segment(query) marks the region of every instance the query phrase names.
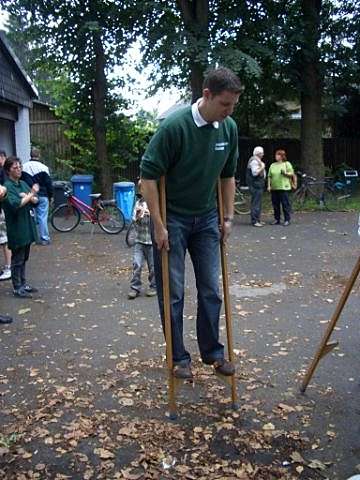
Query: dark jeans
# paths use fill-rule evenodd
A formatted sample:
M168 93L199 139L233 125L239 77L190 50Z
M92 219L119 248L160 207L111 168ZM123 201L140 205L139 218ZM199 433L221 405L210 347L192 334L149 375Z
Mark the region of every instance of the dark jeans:
M14 291L19 289L26 284L25 273L25 262L29 259L30 249L30 244L25 246L11 250L11 270L12 280Z
M274 211L274 217L276 221L280 222L281 214L281 205L283 212L284 216L284 220L290 222L291 209L291 205L289 199L288 190L272 190L271 193L272 203Z
M251 223L254 224L258 222L260 222L261 216L262 202L263 188L256 188L252 186L250 187L251 201Z
M169 212L167 216L167 226L170 247L169 256L170 300L173 352L173 360L175 365L188 365L191 360L189 352L185 348L183 338L183 319L185 264L186 250L190 255L195 273L197 292L197 336L201 357L204 362L211 363L224 357L224 347L219 342L219 319L222 301L219 292L219 262L220 258L219 247L220 236L217 210L215 209L209 213L202 216L184 216ZM153 239L155 274L161 319L164 327L164 311L161 264L161 256Z

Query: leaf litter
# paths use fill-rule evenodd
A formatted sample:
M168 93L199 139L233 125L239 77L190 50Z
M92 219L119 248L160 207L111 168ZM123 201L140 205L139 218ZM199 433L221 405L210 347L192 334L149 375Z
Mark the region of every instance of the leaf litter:
M204 398L192 403L180 395L179 408L180 418L178 422L166 421L167 398L163 375L158 378L148 375L149 370L161 372L166 366L160 361L140 361L135 349L104 374L89 382L62 384L48 376L46 386L37 390L36 401L33 405L9 406L6 413L12 420L5 427L5 435L17 432L17 441L9 447L0 451L0 478L30 479L35 478L66 478L58 475L80 475L84 478L115 479L155 479L165 478L178 479L250 479L262 480L300 478L297 453L308 446L309 440L281 423L281 414L297 414L296 406L281 403L278 407L280 414L268 421L269 417L261 407L262 403L245 393L240 399L240 408L237 412L230 409L228 393L224 386L218 383L210 370L199 363L194 363L194 371ZM36 379L40 374L45 377L43 369L31 367L30 374ZM308 462L310 469L322 470L321 464L314 459ZM46 450L52 461L44 462L38 452ZM250 384L257 379L243 374L242 382ZM261 423L244 426L244 421L250 422L251 417ZM281 465L284 458L290 458L290 467ZM262 456L268 460L261 461Z
M66 334L66 341L75 343L75 348L64 348L49 352L43 349L41 341L35 334L36 325L28 324L25 319L23 328L33 336L31 342L27 338L18 349L19 361L16 366L8 367L0 377L0 395L5 401L3 429L0 438L0 478L23 480L36 478L133 479L241 479L245 480L300 479L324 479L330 463L313 457L325 441L331 442L335 436L333 429L324 430L325 439L313 439L305 430L311 426L313 405L310 401L296 399L291 389L284 393L283 400L270 410L266 408L266 398L272 385L259 378L259 359L250 357L246 348L235 348L239 370L240 410L231 411L227 389L216 381L209 369L195 361L194 369L197 380L196 394L179 393L179 421L172 423L166 419L167 401L165 364L160 360L141 360L137 349L129 346L129 350L120 352L116 348L117 339L114 333L106 355L86 346L84 333ZM85 282L78 282L72 298L67 295L73 287L70 281L61 289L63 307L69 311L63 317L76 315L76 305L93 303ZM117 322L130 342L139 332L129 312L124 311ZM12 382L26 370L26 380L31 382L32 396L23 397ZM302 287L303 275L298 272L289 272L283 278L289 288ZM95 268L111 277L128 275L131 269L124 264L115 271L101 266ZM235 306L235 313L245 318L252 313L248 304ZM271 331L279 355L285 355L288 350L280 350L291 338L279 340ZM268 288L272 284L266 280L244 282L260 288ZM26 367L21 358L25 353L38 360ZM258 329L254 327L242 330L251 338ZM99 326L92 321L84 330L88 333ZM104 362L106 357L106 368L92 370L99 361ZM49 333L49 338L64 334L60 329ZM83 248L79 245L76 257L84 259ZM110 301L98 308L110 308L116 302ZM267 363L274 355L264 352L264 359ZM58 356L64 357L63 365L58 364ZM96 264L96 255L87 259ZM137 320L144 319L137 311ZM150 332L141 332L150 338ZM163 348L163 342L156 347ZM323 394L329 394L324 387Z

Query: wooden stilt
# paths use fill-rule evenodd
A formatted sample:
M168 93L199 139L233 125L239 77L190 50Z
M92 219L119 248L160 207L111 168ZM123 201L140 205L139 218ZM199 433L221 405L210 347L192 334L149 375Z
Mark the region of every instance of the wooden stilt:
M175 396L176 382L173 373L173 356L172 333L171 321L170 300L169 266L167 249L163 248L161 251L162 277L163 292L164 314L166 349L166 355L168 371L168 389L169 409L170 419L174 420L177 416ZM167 223L166 214L166 193L165 178L163 175L160 179L160 188L159 192L160 200L160 210L163 224L166 228Z
M231 308L229 291L228 274L226 254L226 245L222 240L220 244L222 273L223 287L224 303L226 323L228 357L230 362L234 363L233 343L232 322ZM231 386L232 405L234 409L238 407L237 400L236 375L229 377L217 373L217 376L221 378L223 381ZM224 225L224 218L223 203L221 187L221 181L219 178L218 185L218 207L220 224Z
M360 272L360 255L347 283L333 315L328 326L324 336L320 343L319 347L313 360L305 376L299 391L304 393L310 381L321 358L331 351L334 348L338 345L338 342L329 342L330 337L334 329L343 309Z

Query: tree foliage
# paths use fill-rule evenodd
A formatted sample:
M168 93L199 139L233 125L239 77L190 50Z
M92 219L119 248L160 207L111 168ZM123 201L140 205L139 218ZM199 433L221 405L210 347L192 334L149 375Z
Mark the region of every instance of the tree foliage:
M132 136L129 120L117 113L124 108L124 100L113 94L116 81L110 81L113 65L121 65L128 47L136 39L142 43L143 62L137 68L153 65L151 77L154 88L174 86L191 92L193 101L200 96L204 72L210 67L225 65L238 73L246 88L235 115L242 136L274 136L285 133L289 117L289 103L302 105L302 140L304 164L311 172L322 175L321 138L324 130L321 125L323 119L330 124L333 132L339 134L352 131L342 128L344 117L350 123L356 118L356 106L359 100L360 10L358 2L329 0L261 0L254 2L243 0L135 0L55 0L51 2L27 0L2 0L19 23L13 36L21 51L21 38L16 38L16 32L22 30L34 56L32 60L41 86L47 83L58 86L51 92L59 107L58 113L70 123L69 134L83 162L90 162L101 171L104 186L109 186L111 165L119 165L120 159L128 159L133 156L127 142Z
M165 87L170 84L183 88L188 88L194 85L198 86L192 82L193 71L199 67L202 75L206 69L219 63L225 63L237 71L244 70L251 75L258 75L260 70L255 58L246 51L251 43L256 49L257 45L256 39L234 46L234 42L238 36L242 13L238 8L240 3L244 12L249 8L254 17L261 14L255 6L248 6L246 2L237 2L229 0L185 0L181 1L171 0L165 4L160 0L153 0L140 3L141 15L138 20L138 29L144 41L144 64L149 65L156 65L152 77L155 87ZM195 89L199 96L202 92Z
M245 86L245 91L240 100L238 110L235 114L242 135L273 136L284 132L289 119L289 102L302 105L302 127L303 165L311 172L321 176L323 170L321 148L322 136L325 130L322 126L323 118L334 127L340 115L344 115L359 86L359 6L350 0L339 2L332 0L261 0L253 3L244 0L168 1L165 9L161 0L144 1L139 27L144 39L144 63L157 65L153 72L154 85L163 87L174 85L191 88L193 100L199 96L200 77L194 85L193 76L201 77L207 68L221 64L231 68L238 73Z
M53 79L61 79L65 75L70 86L75 113L85 112L73 120L87 122L82 124L84 131L91 126L91 134L95 139L93 155L96 155L102 189L107 193L110 193L112 181L111 168L112 161L107 148L107 126L110 122L109 112L115 112L108 107L117 100L113 98L109 83L109 76L115 64L121 64L121 59L133 40L132 17L132 2L123 0L112 1L108 0L56 0L49 2L26 0L3 0L10 14L21 20L21 27L24 38L28 40L31 47L36 49L37 60L35 67L49 72Z

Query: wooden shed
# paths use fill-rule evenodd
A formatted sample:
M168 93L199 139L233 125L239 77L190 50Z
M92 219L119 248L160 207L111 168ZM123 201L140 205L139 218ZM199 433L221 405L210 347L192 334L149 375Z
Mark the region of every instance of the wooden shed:
M7 155L17 155L25 163L30 157L30 140L29 111L32 106L33 100L39 96L36 88L29 77L24 70L15 54L12 50L6 39L4 32L0 32L0 149L5 151Z

